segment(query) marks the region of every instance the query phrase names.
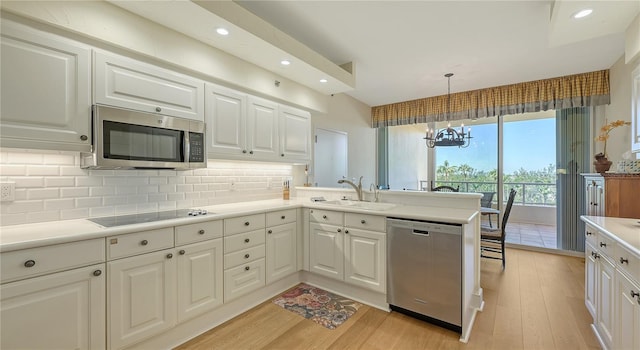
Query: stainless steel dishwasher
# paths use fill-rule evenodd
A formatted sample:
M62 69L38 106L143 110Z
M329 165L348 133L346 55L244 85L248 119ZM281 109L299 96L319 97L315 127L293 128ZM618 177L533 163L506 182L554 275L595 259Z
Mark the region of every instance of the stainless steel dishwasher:
M387 218L387 301L391 309L400 312L417 317L450 329L460 332L462 320L462 272L461 268L462 225L391 218Z

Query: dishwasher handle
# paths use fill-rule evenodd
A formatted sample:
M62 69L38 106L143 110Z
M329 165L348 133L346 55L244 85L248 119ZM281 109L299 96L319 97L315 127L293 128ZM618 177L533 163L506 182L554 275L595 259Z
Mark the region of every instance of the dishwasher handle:
M415 235L423 236L427 236L427 238L430 234L429 231L413 229L412 233Z

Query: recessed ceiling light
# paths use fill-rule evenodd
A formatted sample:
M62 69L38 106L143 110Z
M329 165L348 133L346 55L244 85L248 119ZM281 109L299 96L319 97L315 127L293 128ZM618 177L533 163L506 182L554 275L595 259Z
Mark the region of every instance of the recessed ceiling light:
M287 66L291 64L291 62L290 61L285 59L286 60L282 60L281 63L280 61L281 65Z
M592 9L585 9L581 10L572 15L572 16L574 19L578 19L583 18L590 15L593 11Z
M216 31L219 35L221 35L225 36L229 34L229 31L227 29L220 27L221 28L217 28Z
M323 83L327 83L328 81L329 80L322 78L324 79L320 79L320 82Z

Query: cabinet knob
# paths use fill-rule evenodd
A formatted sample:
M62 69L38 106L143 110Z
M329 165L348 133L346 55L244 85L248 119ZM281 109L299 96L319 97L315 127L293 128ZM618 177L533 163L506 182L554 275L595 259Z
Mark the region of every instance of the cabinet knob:
M245 154L247 153L247 150L242 150L242 153Z
M254 152L252 151L250 151L249 154L254 154Z
M286 155L283 153L279 156L284 157Z
M342 230L341 229L337 229L337 232L342 232Z
M347 230L345 230L345 234L348 234L350 232Z
M198 231L198 234L203 235L205 232L205 230L201 229Z
M608 245L606 243L602 242L601 241L599 245L601 246L599 247L605 247Z
M630 293L631 298L639 297L640 296L640 292L636 292L633 290L631 290Z
M595 259L599 259L601 257L600 254L594 252L594 257Z
M86 135L81 135L80 138L83 142L84 141L88 140L88 136Z
M171 253L167 254L166 257L167 259L171 259L173 256L173 254Z
M250 225L250 221L249 223L248 221L244 223L245 226L249 226Z
M593 233L589 231L586 231L586 235L592 235Z
M282 217L281 215L281 219L284 220L285 218L284 214Z
M272 234L273 231L272 230L268 230L268 234Z
M250 256L250 254L246 254L244 255L245 259L248 259Z
M323 215L323 219L327 219L327 215Z
M180 250L179 253L180 255L184 255L186 253L185 250Z
M155 110L156 112L160 112L163 110L159 107L156 107Z
M622 257L621 256L619 260L621 264L627 263L628 265L628 259L626 259Z
M100 270L96 270L92 273L94 274L92 275L97 277L101 275L102 273L102 271Z
M249 271L250 269L249 265L248 267L247 265L245 268L245 271Z
M143 246L149 245L148 244L148 240L143 240L139 243Z
M245 243L249 243L250 241L249 237L248 239L247 237L244 241Z
M593 203L594 206L597 206L599 204L597 203Z
M365 224L367 222L364 220L365 219L361 220L361 224Z
M36 264L34 260L27 260L24 264L25 267L30 268L34 266L36 265L34 264Z

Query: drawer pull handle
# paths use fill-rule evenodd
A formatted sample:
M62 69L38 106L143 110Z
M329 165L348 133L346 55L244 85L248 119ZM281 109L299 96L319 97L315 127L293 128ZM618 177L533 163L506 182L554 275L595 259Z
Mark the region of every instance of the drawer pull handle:
M149 245L148 244L148 240L143 240L139 243L143 246Z
M35 264L36 264L34 260L29 260L24 263L25 268L26 267L29 268L35 266Z
M163 110L159 107L156 107L155 110L156 112L160 112Z
M594 252L594 257L595 259L599 259L600 257L600 255L599 254Z
M185 250L180 250L179 253L180 255L184 255L186 253Z
M268 234L272 234L273 231L272 230L268 230Z
M600 247L605 247L608 245L606 243L602 242L600 242Z
M630 291L631 298L639 297L640 296L640 292L636 292L633 290Z
M365 224L367 222L364 220L365 219L361 220L361 224Z
M345 230L345 234L348 234L350 232L347 230Z
M244 223L245 226L249 226L250 225L250 221L249 223L248 221Z
M166 257L167 259L171 259L173 256L173 254L171 253L167 254Z
M246 254L244 255L245 259L248 259L250 256L250 254Z
M284 214L282 217L281 215L281 219L284 220L285 218Z
M622 257L621 256L619 260L621 264L627 263L628 265L628 259L625 259Z
M249 271L250 269L249 265L248 267L247 265L245 268L245 271Z
M323 215L323 219L327 219L327 216L325 215Z
M102 273L102 271L100 270L96 270L92 273L94 274L92 275L97 277L101 275Z
M586 231L586 235L592 235L593 233L589 231Z
M205 232L205 230L201 229L198 231L198 234L203 235Z
M245 243L249 243L250 241L249 237L248 239L247 237L244 241Z
M341 229L337 229L337 232L342 232Z

